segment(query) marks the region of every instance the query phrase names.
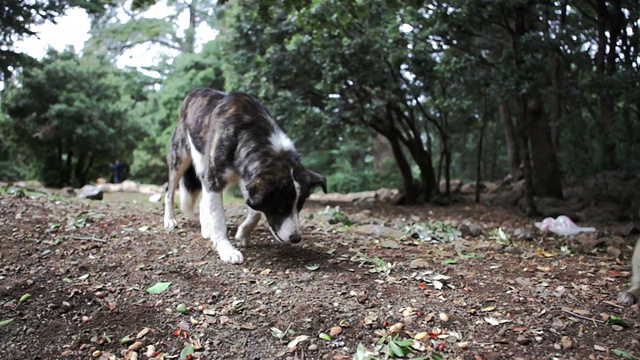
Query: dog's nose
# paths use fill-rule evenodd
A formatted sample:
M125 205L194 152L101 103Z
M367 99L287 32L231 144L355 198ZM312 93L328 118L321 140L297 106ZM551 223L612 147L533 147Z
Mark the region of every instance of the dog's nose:
M290 234L289 241L292 243L297 243L301 241L301 235L299 234L292 234L291 236Z

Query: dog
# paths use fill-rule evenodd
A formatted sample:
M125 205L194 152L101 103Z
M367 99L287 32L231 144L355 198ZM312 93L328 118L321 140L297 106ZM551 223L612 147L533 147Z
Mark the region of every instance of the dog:
M165 200L164 227L170 229L178 226L174 209L174 194L177 186L179 190L181 212L191 218L195 218L195 205L200 193L199 216L202 236L211 241L221 260L227 263L241 263L244 259L242 253L231 244L228 238L223 206L222 193L226 186L238 182L248 210L247 217L237 230L235 238L240 247L247 247L253 230L264 213L270 232L277 241L285 243L298 243L301 239L299 212L313 189L320 186L326 194L326 177L307 169L303 166L291 140L281 129L264 106L255 97L242 93L226 93L218 90L202 88L191 91L184 100L177 125L174 129L167 158L169 176Z

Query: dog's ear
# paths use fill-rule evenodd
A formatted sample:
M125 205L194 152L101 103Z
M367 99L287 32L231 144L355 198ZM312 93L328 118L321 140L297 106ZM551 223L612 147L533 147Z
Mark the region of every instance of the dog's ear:
M246 188L248 196L246 200L247 205L254 209L255 209L261 205L264 199L266 192L266 187L267 185L265 181L259 179L255 179L245 186Z
M323 191L326 195L327 189L326 178L323 176L310 170L305 170L306 174L305 178L310 188L312 189L317 186L321 187Z

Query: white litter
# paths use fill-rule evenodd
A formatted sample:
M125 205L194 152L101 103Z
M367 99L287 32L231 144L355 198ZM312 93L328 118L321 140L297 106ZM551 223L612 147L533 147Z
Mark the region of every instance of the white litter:
M546 231L555 233L560 235L567 236L574 235L583 232L594 232L597 230L593 227L580 227L575 224L569 217L562 215L555 219L551 217L546 218L541 222L536 222L535 226L542 231Z

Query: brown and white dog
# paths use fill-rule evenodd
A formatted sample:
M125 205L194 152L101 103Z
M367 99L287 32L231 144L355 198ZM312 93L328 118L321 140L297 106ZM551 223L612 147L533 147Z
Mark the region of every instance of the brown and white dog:
M252 232L264 213L274 239L286 243L298 243L301 239L299 213L314 187L320 186L326 194L326 178L303 167L291 141L280 128L263 105L252 96L241 93L226 93L211 89L196 89L188 94L184 100L177 126L174 130L167 159L169 178L165 201L164 228L174 228L177 224L174 209L174 193L179 182L180 208L187 216L194 217L194 209L198 196L202 193L199 210L202 237L209 238L223 261L229 263L242 263L243 255L228 240L221 192L229 184L238 182L248 208L248 217L238 228L235 238L240 246L247 246Z

